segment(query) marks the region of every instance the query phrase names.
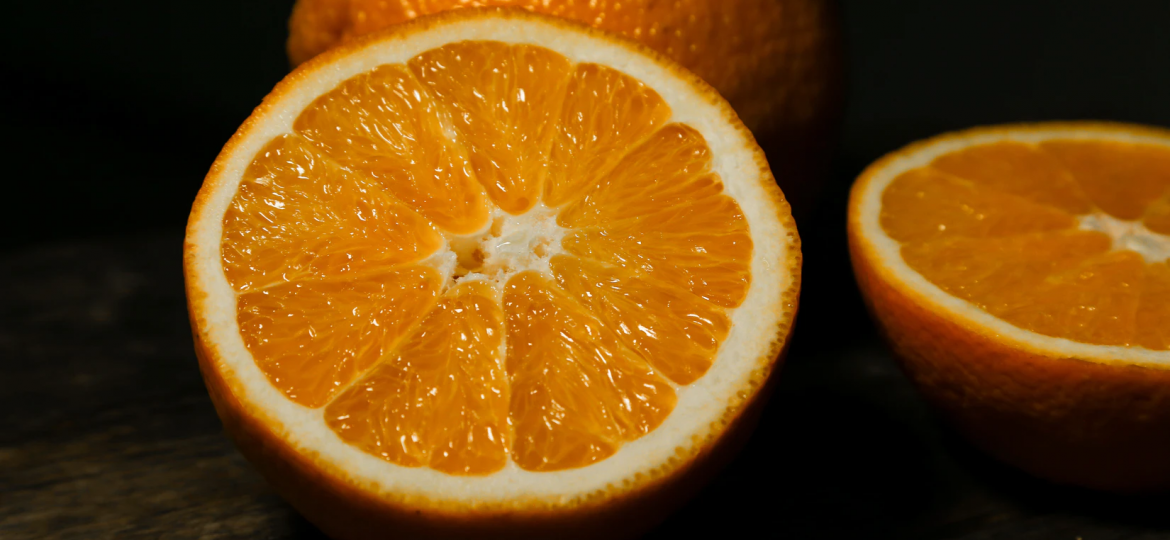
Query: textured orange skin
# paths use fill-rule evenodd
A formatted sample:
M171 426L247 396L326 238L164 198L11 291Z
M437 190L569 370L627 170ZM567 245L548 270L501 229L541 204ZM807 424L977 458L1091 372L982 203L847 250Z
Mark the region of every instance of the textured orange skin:
M224 428L237 447L281 497L331 538L346 539L417 538L635 538L654 527L687 501L735 457L751 435L778 377L770 377L730 422L723 434L665 476L661 476L628 491L602 496L597 502L578 506L570 511L523 510L474 512L423 509L394 504L333 476L283 441L265 421L263 413L246 409L231 391L229 384L216 369L208 367L214 358L202 341L196 338L196 350L205 383ZM775 360L774 369L781 367L788 348L787 340Z
M849 246L856 277L868 307L903 368L925 398L975 445L997 458L1038 477L1058 483L1119 492L1170 490L1170 370L1066 357L1013 345L984 327L948 314L920 293L901 285L888 269L881 267L874 247L863 237L860 219L860 195L876 173L897 158L914 153L921 145L944 138L959 138L991 131L1015 131L1040 128L1089 126L1150 134L1146 127L1071 123L983 128L942 136L892 153L867 168L854 185L849 210Z
M518 501L508 506L460 506L423 498L406 499L361 485L341 468L318 460L289 444L275 426L279 425L268 413L239 399L245 389L213 346L205 316L207 296L196 280L196 246L190 241L192 229L204 212L228 156L286 91L334 61L368 44L421 32L450 20L487 16L541 21L615 43L654 59L718 104L719 95L701 80L648 49L571 22L530 14L519 10L495 9L453 12L426 17L333 49L298 68L277 86L225 146L210 171L192 209L184 252L184 272L189 313L200 371L226 431L242 453L285 500L330 537L341 539L394 538L509 538L524 537L573 538L631 538L647 531L684 503L730 460L747 440L774 385L789 344L799 298L801 261L800 240L783 194L776 185L762 151L755 152L762 184L778 210L777 218L790 234L784 241L789 244L789 258L772 262L772 266L786 269L793 278L782 302L788 312L766 354L759 357L749 382L728 402L722 417L705 437L697 438L690 447L679 447L674 458L651 472L585 498L555 505L536 501ZM727 105L721 105L727 119L749 142L753 137Z
M686 67L718 90L765 145L781 185L798 212L807 210L816 200L836 133L842 99L842 50L836 5L828 0L523 0L298 0L292 11L287 51L294 66L338 44L419 16L467 6L517 7L574 20L638 41Z

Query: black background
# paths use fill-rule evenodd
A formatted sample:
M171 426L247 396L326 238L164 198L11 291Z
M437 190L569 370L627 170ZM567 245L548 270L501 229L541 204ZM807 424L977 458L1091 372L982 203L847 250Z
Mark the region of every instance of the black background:
M184 320L179 259L182 231L191 202L219 148L288 69L283 47L291 1L111 2L20 2L2 9L7 22L0 38L0 159L5 186L0 199L0 291L0 405L7 430L0 438L0 537L29 538L50 534L198 538L189 510L214 507L219 496L235 506L197 518L237 524L211 528L210 537L315 537L315 531L270 494L223 440L200 383ZM971 125L1053 119L1104 119L1170 126L1170 2L845 1L841 4L848 86L836 160L818 205L798 223L805 247L805 284L797 333L779 390L742 457L700 497L659 531L663 537L698 529L725 530L750 526L791 537L1002 538L1170 538L1170 502L1163 498L1119 498L1047 486L984 459L938 424L913 393L877 341L852 281L843 235L847 186L868 162L913 140ZM131 482L101 508L106 517L53 518L98 489L78 486L70 468L51 469L44 459L63 444L82 444L70 456L79 459L125 440L148 447L206 431L206 451L234 470L226 487L214 474L177 488L182 499L167 507L144 503L161 489L149 482ZM114 307L114 322L96 326L86 309L113 284L96 274L104 264L120 265L138 277L129 300ZM36 389L88 370L100 381L59 392ZM140 475L183 465L184 454L159 451ZM130 410L166 400L185 403L152 416L137 416ZM116 462L96 460L88 474L97 483ZM142 354L117 352L136 338L155 345ZM102 446L76 433L103 433L102 421L112 426ZM240 513L255 513L255 529L238 524ZM44 341L61 346L59 353L45 353ZM80 293L60 293L73 283Z
M182 227L195 192L220 147L288 69L283 47L291 2L211 0L180 2L67 0L55 2L21 2L5 9L9 22L0 34L0 99L0 144L8 187L2 223L8 244ZM1170 125L1170 3L1154 1L1140 2L880 1L846 0L841 9L846 42L848 89L835 185L847 185L864 164L908 142L946 130L996 122L1090 118ZM828 200L823 212L839 217L844 212L840 200Z

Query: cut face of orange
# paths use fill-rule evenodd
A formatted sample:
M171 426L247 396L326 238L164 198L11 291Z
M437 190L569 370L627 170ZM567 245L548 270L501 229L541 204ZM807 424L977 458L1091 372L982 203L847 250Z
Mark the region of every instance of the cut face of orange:
M681 69L606 34L535 15L487 10L463 11L413 23L395 32L325 54L287 77L226 146L206 180L190 218L185 263L190 307L202 368L218 410L242 449L298 508L330 533L350 537L371 521L427 531L436 515L454 515L476 527L511 529L626 512L631 500L643 505L688 478L747 416L789 335L799 283L799 244L790 216L759 149L718 94ZM643 522L670 506L657 503Z
M1006 137L953 149L893 177L882 191L878 218L882 232L900 246L901 259L914 271L949 294L964 299L997 318L1025 330L1087 344L1110 345L1158 351L1170 350L1169 328L1142 323L1148 320L1170 319L1170 307L1161 296L1160 278L1167 272L1170 255L1170 236L1165 207L1170 198L1170 147L1163 141L1119 140L1114 137L1087 138L1070 135L1028 139Z
M855 268L869 303L910 371L931 399L942 404L984 447L1034 473L1061 481L1118 489L1170 485L1170 467L1162 456L1170 455L1170 307L1167 295L1170 272L1170 134L1146 128L1105 124L1075 123L979 129L945 136L897 152L870 167L855 186L850 209L850 236ZM1024 431L1013 443L1014 428Z

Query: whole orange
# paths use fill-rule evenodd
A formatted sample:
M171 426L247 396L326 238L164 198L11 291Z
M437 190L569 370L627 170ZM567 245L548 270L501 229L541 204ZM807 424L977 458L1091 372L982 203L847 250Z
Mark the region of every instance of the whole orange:
M516 7L575 20L637 40L686 67L718 90L729 102L768 153L775 175L798 214L812 204L819 178L826 172L829 150L834 137L841 100L840 44L835 5L829 0L447 0L298 0L292 11L287 53L295 66L342 42L428 14L463 7L486 6Z

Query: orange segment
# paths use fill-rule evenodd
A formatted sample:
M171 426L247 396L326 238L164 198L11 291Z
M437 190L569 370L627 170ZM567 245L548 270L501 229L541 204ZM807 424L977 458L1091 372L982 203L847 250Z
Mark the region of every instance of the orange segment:
M440 247L442 239L427 221L404 205L387 197L378 185L357 174L346 171L295 136L282 136L271 141L252 161L223 221L222 254L225 273L234 288L242 291L303 278L348 275L423 258Z
M683 289L722 307L735 307L741 303L750 285L750 263L752 244L745 219L738 205L729 198L711 198L702 204L692 204L669 209L606 229L578 231L566 236L562 242L564 249L570 253L632 270L648 278Z
M570 256L559 256L552 259L551 268L557 283L619 337L624 345L641 354L655 370L679 385L690 384L707 372L714 361L718 348L729 332L730 322L723 310L687 292L635 277L617 269Z
M1115 217L1128 220L1140 219L1147 206L1170 188L1170 149L1156 146L1107 141L1054 140L1041 143L1042 149L1059 159L1077 181L1093 203L1103 211Z
M424 267L409 267L400 269L373 273L356 278L304 281L281 284L239 295L237 310L241 336L257 364L274 386L295 402L308 407L319 407L368 369L387 352L416 320L432 305L441 285L441 278L435 270Z
M934 239L956 236L977 237L1001 237L1042 231L1066 229L1077 226L1074 218L1065 212L987 188L929 168L919 168L904 173L893 180L882 195L881 226L890 237L901 242L922 242Z
M901 251L903 258L910 267L950 294L970 301L1002 319L1026 309L1038 299L1033 296L1046 278L1068 271L1081 263L1110 249L1111 241L1106 235L1097 232L1070 230L1047 234L1036 234L1002 238L981 238L951 237L924 243L905 245Z
M1066 272L1050 277L1028 295L1030 302L1024 302L1016 309L1004 314L1003 318L1018 326L1048 335L1068 338L1076 341L1109 345L1130 345L1134 335L1135 319L1143 283L1144 263L1138 254L1127 250L1099 255Z
M1133 341L1138 345L1152 350L1170 350L1170 263L1146 265L1141 301L1136 316L1136 334Z
M532 207L539 199L548 167L548 154L560 117L565 88L573 68L567 58L541 47L487 42L460 42L423 53L409 62L410 69L450 111L452 122L467 146L476 176L496 205L511 214L520 214Z
M710 151L704 139L689 126L672 124L661 129L619 162L617 166L582 198L564 208L558 216L558 224L570 228L588 228L569 234L561 244L571 253L639 271L648 277L684 289L724 307L737 306L750 283L749 266L752 247L746 223L738 204L724 194L722 182L711 170Z
M706 199L720 195L723 187L719 179L711 170L710 151L704 139L693 128L680 124L670 124L652 135L647 141L622 159L615 168L581 198L561 211L558 216L558 222L562 227L574 228L600 226L686 204L706 204Z
M1040 204L1057 208L1073 214L1088 213L1093 207L1079 186L1055 158L1032 145L1010 141L970 147L940 156L931 163L932 168L995 190L1019 196Z
M506 464L509 432L508 411L509 390L502 359L503 316L491 289L481 282L462 285L446 293L435 308L422 320L412 335L384 362L325 408L326 422L343 440L390 462L409 467L426 466L450 474L470 475L487 474L501 469Z
M595 64L579 64L569 80L557 134L552 147L549 175L544 190L544 202L551 207L560 206L581 195L616 164L628 150L653 133L671 117L670 108L657 93L640 82L613 69Z
M638 356L622 346L608 327L587 313L581 306L535 272L525 272L514 277L505 285L504 306L507 322L507 370L511 386L511 415L514 432L512 458L521 468L534 471L550 471L583 466L605 458L616 452L624 442L638 438L656 428L672 410L677 399L673 388Z
M1158 233L1165 235L1170 235L1170 189L1166 194L1150 205L1146 210L1143 220L1143 225L1152 231Z
M294 124L295 130L345 167L364 173L379 181L384 188L447 231L459 234L476 232L486 223L489 210L484 192L475 179L465 150L447 134L454 132L445 113L423 85L401 64L382 66L348 79L336 88L318 98L298 116Z
M744 216L735 201L726 197L714 197L698 203L679 206L600 230L582 230L567 235L562 242L564 249L570 253L632 270L652 279L680 288L721 306L734 307L741 303L750 285L750 263L752 243Z

